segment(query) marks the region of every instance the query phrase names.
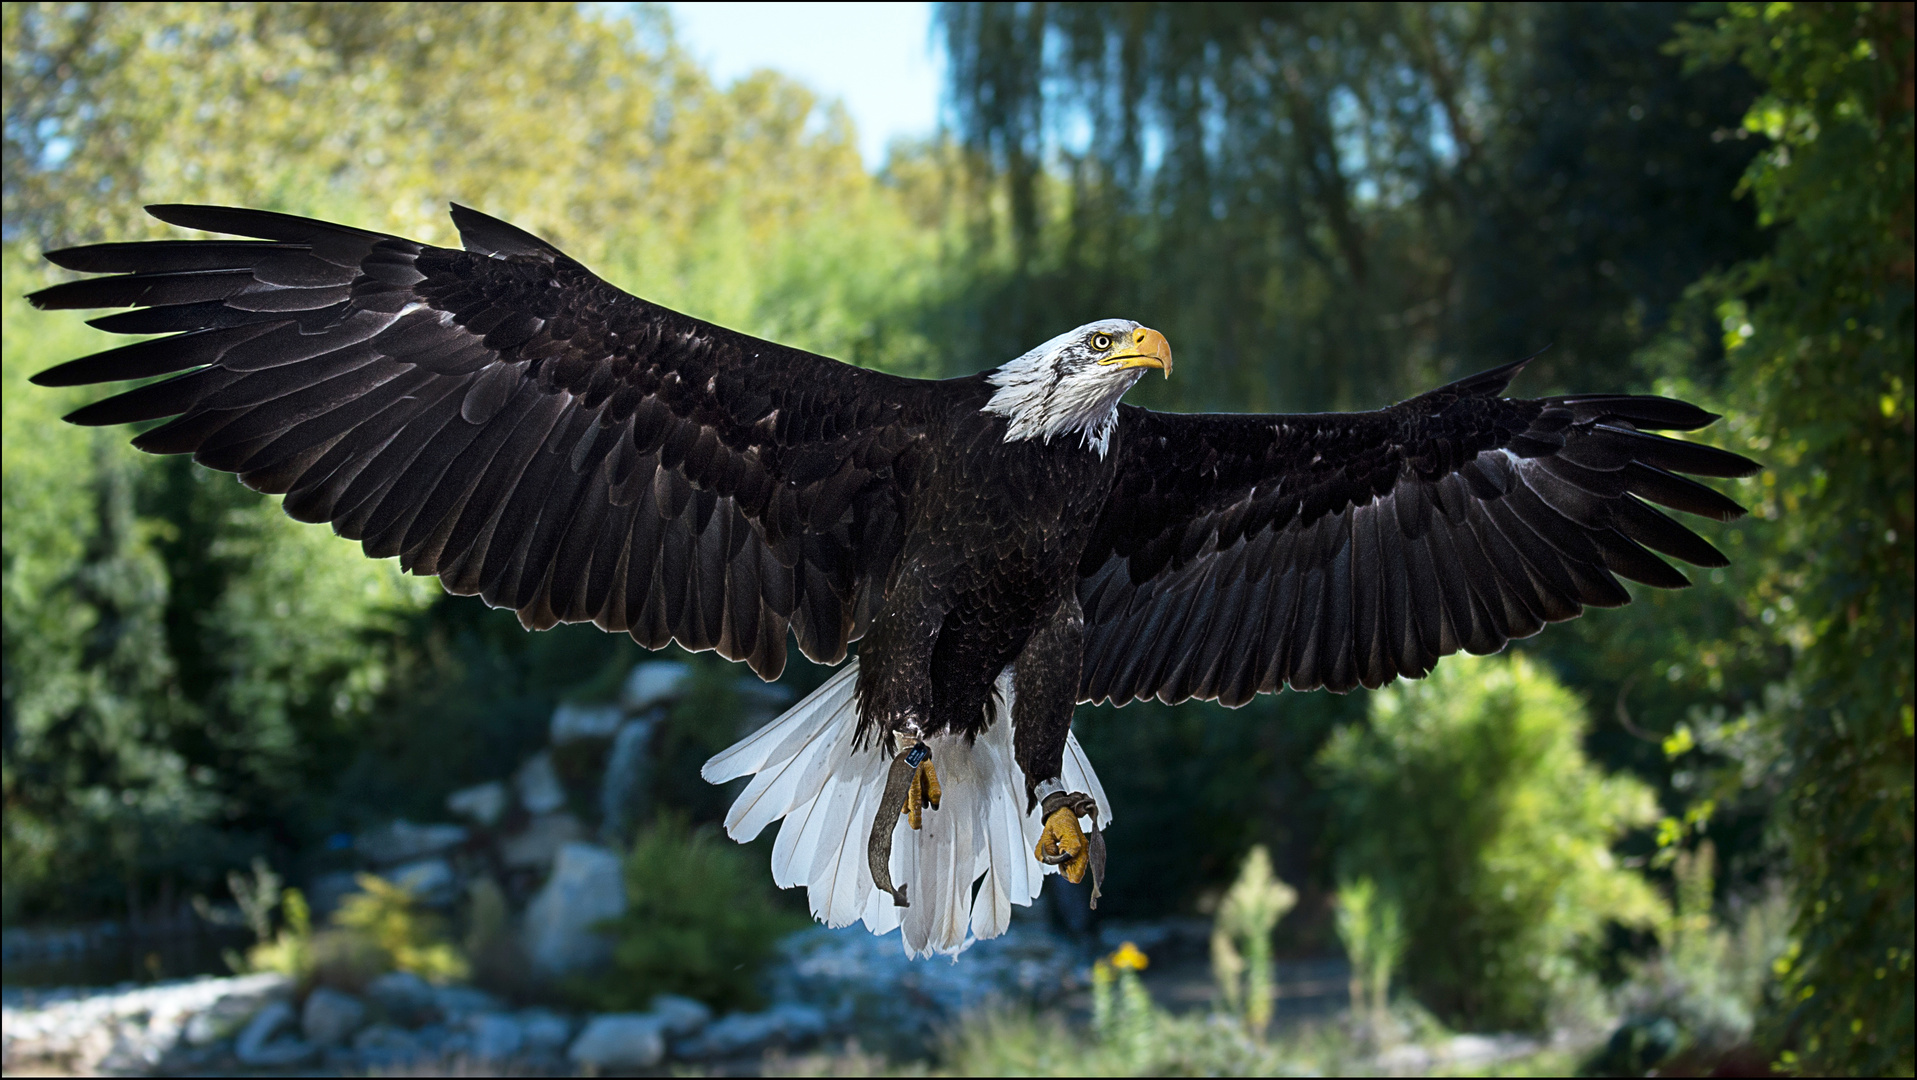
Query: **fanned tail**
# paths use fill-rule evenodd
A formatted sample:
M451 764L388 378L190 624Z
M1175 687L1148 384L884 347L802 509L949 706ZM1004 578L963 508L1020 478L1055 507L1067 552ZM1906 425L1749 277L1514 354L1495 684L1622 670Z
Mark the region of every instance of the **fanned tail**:
M866 840L879 804L890 758L880 746L854 750L858 662L856 657L813 693L755 733L710 759L701 774L713 784L748 775L754 777L726 815L727 834L741 843L753 839L770 823L784 819L771 857L774 880L781 887L805 886L812 915L833 928L861 921L877 935L901 926L908 956L957 955L974 941L999 936L1009 927L1011 906L1031 904L1054 867L1040 863L1032 853L1043 827L1037 812L1025 813L1025 778L1013 755L1012 682L1009 668L999 679L995 720L974 742L957 735L928 738L942 789L940 809L924 813L922 830L913 831L902 816L895 827L890 868L894 882L908 884L912 906L901 909L873 884L866 858ZM1061 778L1068 788L1091 794L1099 806L1101 828L1111 824L1110 804L1075 736L1068 736Z

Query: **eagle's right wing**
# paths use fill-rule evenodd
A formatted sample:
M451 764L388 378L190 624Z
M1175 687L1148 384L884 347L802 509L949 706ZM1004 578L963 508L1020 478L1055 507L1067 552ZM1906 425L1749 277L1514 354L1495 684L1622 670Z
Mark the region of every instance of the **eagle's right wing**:
M1734 501L1677 473L1719 477L1749 476L1758 465L1726 451L1645 433L1645 429L1692 430L1716 417L1687 403L1655 397L1581 396L1525 401L1498 397L1521 364L1514 363L1375 412L1297 415L1178 415L1122 408L1117 483L1080 565L1079 597L1088 629L1080 700L1215 699L1234 706L1280 688L1348 690L1428 673L1440 657L1462 650L1484 654L1592 606L1619 606L1630 598L1613 574L1669 589L1689 582L1652 550L1703 566L1726 565L1718 551L1650 503L1728 521L1744 512Z
M93 321L110 332L174 334L65 363L34 377L40 385L79 385L187 372L81 408L67 419L90 426L175 418L133 440L151 453L186 453L267 493L284 493L287 513L363 542L365 552L517 612L531 628L587 620L656 648L669 641L746 661L765 679L783 670L788 625L807 657L836 663L870 623L901 540L903 500L937 384L865 370L708 324L618 291L534 235L468 209L453 208L466 250L451 250L323 222L252 210L162 205L149 211L174 225L264 239L103 244L48 253L65 268L116 275L57 285L30 297L39 308L138 307Z

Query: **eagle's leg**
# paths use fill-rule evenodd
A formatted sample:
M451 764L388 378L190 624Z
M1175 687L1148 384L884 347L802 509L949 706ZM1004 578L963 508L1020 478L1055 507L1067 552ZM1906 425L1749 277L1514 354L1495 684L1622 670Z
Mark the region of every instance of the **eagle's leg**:
M917 830L922 829L922 816L925 809L936 810L940 805L941 791L934 764L928 752L916 766L912 775L905 805L902 811L907 817L911 828Z
M889 868L893 832L902 813L913 830L922 829L925 811L939 808L942 794L927 737L931 715L932 653L945 610L921 565L913 561L901 568L861 650L862 673L858 686L860 718L855 745L866 745L867 738L895 752L882 797L868 836L868 867L876 887L893 895L896 906L909 907L906 884L892 885Z
M1092 907L1096 906L1102 882L1105 849L1098 829L1096 801L1087 793L1068 791L1060 778L1064 752L1077 699L1082 665L1084 628L1082 612L1075 596L1068 593L1045 623L1032 636L1014 665L1014 752L1027 781L1028 810L1042 808L1044 829L1034 854L1046 864L1059 865L1069 882L1080 883L1089 869L1093 876ZM1081 816L1093 822L1089 837L1078 823Z

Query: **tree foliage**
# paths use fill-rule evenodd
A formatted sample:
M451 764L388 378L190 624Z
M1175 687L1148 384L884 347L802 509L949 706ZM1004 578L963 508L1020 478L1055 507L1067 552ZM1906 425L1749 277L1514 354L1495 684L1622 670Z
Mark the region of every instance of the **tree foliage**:
M1191 406L1269 409L1376 407L1451 376L1552 347L1527 376L1527 385L1621 389L1631 370L1615 361L1659 330L1665 310L1698 275L1756 252L1751 216L1729 198L1750 147L1708 141L1714 127L1733 126L1752 95L1748 79L1684 80L1679 62L1657 51L1683 10L1678 5L1010 4L942 5L959 135L970 156L981 306L1019 341L1058 321L1121 310L1168 331L1198 377L1160 389L1157 400Z
M129 453L118 435L57 424L78 397L24 385L27 373L107 344L68 315L31 313L17 298L51 279L37 252L59 244L166 234L137 209L149 201L233 202L328 216L448 243L443 203L456 198L547 234L621 286L708 318L870 365L935 375L996 363L1071 324L1122 313L1179 341L1181 378L1139 389L1146 405L1243 409L1366 408L1548 345L1517 389L1669 391L1727 413L1709 436L1768 463L1749 522L1709 529L1734 563L1684 594L1640 590L1636 604L1552 629L1522 650L1594 707L1583 751L1650 784L1666 820L1622 837L1619 853L1656 869L1709 837L1722 857L1718 903L1789 873L1801 916L1772 1037L1809 1071L1909 1072L1912 1035L1912 89L1910 5L1731 5L1690 16L1683 5L967 4L939 8L951 69L952 138L896 153L881 178L861 169L845 114L769 72L718 87L679 49L661 12L538 5L7 4L4 11L5 481L4 916L135 911L267 852L281 862L371 814L433 814L448 787L503 775L537 740L555 699L630 665L638 647L588 627L527 636L510 616L421 587L221 477ZM1306 768L1335 730L1365 715L1366 697L1282 696L1232 714L1209 704L1088 710L1081 733L1122 810L1103 910L1134 917L1203 901L1259 842L1302 896L1279 944L1327 945L1338 859L1325 827L1353 811ZM1463 965L1446 984L1428 965L1418 992L1462 1012L1536 1017L1536 1002L1482 1004ZM687 760L705 749L701 731L667 748Z
M53 279L37 253L71 243L167 234L139 209L145 202L222 202L325 216L443 243L454 240L444 209L455 198L544 233L628 288L703 316L861 362L922 369L932 352L908 312L927 281L937 239L862 168L844 111L771 72L717 87L680 50L657 10L601 18L571 5L157 4L7 4L4 14L5 458L5 913L10 918L169 902L262 851L283 858L378 813L435 813L447 788L504 774L538 737L557 696L642 651L589 627L529 638L511 618L365 559L353 546L285 518L273 501L179 459L141 459L117 433L71 428L56 419L86 396L26 386L31 372L117 342L62 313L31 312L19 297Z
M1649 929L1663 921L1664 903L1640 876L1618 865L1610 847L1625 832L1656 819L1651 790L1630 776L1603 776L1579 746L1585 725L1582 703L1546 672L1525 658L1492 658L1454 657L1421 682L1399 682L1372 696L1369 724L1344 728L1330 741L1320 759L1335 806L1340 869L1350 877L1370 877L1404 912L1406 982L1442 1019L1476 1029L1534 1028L1545 1022L1554 991L1578 977L1580 955L1601 944L1608 922Z
M1735 383L1777 471L1762 508L1778 529L1756 590L1783 609L1782 630L1799 642L1789 696L1755 719L1775 748L1785 788L1780 812L1800 910L1795 953L1788 970L1790 1058L1809 1073L1907 1074L1913 1069L1913 678L1913 355L1917 355L1913 316L1913 14L1909 4L1732 4L1713 24L1687 29L1681 47L1700 64L1741 63L1765 89L1744 124L1769 142L1744 181L1779 240L1772 255L1741 267L1723 309Z
M1650 779L1667 813L1657 833L1626 836L1623 852L1659 865L1708 834L1725 858L1720 892L1757 894L1766 875L1790 873L1803 911L1788 1014L1770 1032L1825 1069L1909 1071L1911 930L1911 101L1909 5L1751 5L1705 10L1694 28L1679 5L945 5L940 11L951 54L958 134L969 156L975 292L1020 329L1112 306L1168 330L1203 374L1157 401L1238 409L1366 406L1549 344L1518 388L1676 392L1729 414L1709 436L1774 466L1742 499L1757 504L1751 521L1711 531L1734 564L1684 595L1642 591L1628 610L1591 614L1523 646L1601 706L1587 745L1600 760ZM1228 793L1243 751L1188 762L1190 708L1146 714L1115 743L1149 745L1209 782L1201 792L1151 773L1152 813L1250 805L1271 830L1311 832L1325 795L1276 768ZM1314 732L1296 702L1265 712L1307 744Z

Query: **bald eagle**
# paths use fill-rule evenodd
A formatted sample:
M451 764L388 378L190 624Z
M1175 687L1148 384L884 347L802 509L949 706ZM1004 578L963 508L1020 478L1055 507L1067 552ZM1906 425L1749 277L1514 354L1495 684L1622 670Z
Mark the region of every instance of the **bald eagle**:
M1077 703L1204 699L1235 706L1280 688L1348 690L1426 674L1448 653L1489 653L1584 609L1628 602L1620 577L1671 589L1689 582L1656 553L1715 568L1725 556L1652 504L1726 521L1743 512L1730 498L1678 474L1738 478L1758 468L1745 457L1647 432L1700 429L1716 417L1686 402L1643 396L1500 397L1520 361L1369 413L1171 416L1120 403L1141 375L1173 370L1166 337L1129 319L1091 322L982 374L931 382L865 370L688 317L619 291L536 235L455 205L463 251L309 219L245 209L168 205L148 209L169 224L256 239L99 244L48 253L56 265L98 275L34 293L38 308L132 307L92 323L125 334L171 334L64 363L33 379L49 387L171 376L81 408L66 419L87 426L169 420L132 440L143 451L182 454L283 498L286 513L361 542L366 553L516 612L528 629L586 620L648 646L714 650L772 680L786 665L788 633L811 660L844 667L811 696L705 765L712 782L752 776L725 823L740 841L783 819L772 859L777 884L805 886L816 918L901 934L909 954L953 953L1006 930L1011 906L1031 903L1048 873L1099 875L1112 808L1069 726Z

